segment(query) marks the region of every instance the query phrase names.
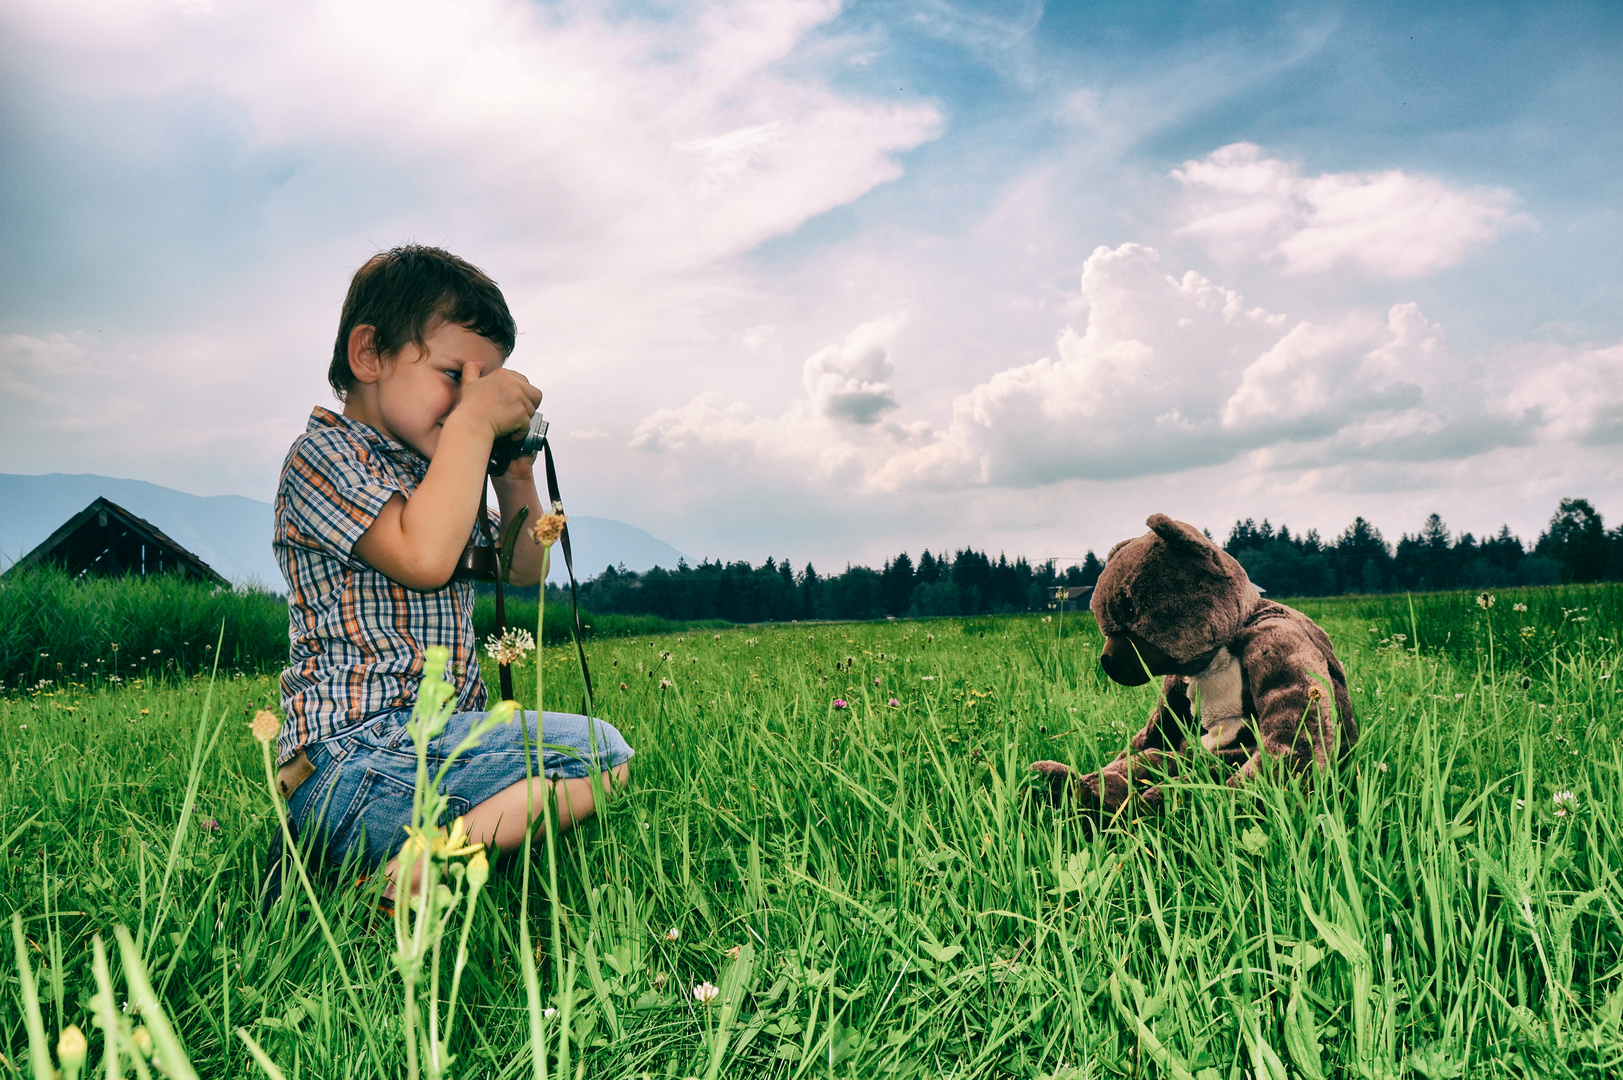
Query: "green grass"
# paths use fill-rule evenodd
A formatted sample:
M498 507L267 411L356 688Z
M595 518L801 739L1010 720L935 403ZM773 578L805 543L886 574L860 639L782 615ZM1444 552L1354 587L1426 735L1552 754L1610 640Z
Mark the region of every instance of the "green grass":
M629 791L557 847L562 956L554 958L545 861L529 887L543 998L561 1003L554 959L573 974L569 1061L587 1076L928 1077L1614 1075L1623 1063L1623 757L1616 626L1554 621L1544 659L1492 670L1472 652L1431 651L1430 626L1396 644L1400 598L1383 609L1318 610L1348 669L1362 739L1341 769L1311 788L1269 779L1236 793L1198 770L1173 785L1168 813L1101 831L1045 805L1027 781L1026 763L1047 756L1091 766L1108 758L1143 721L1155 691L1115 687L1098 676L1092 621L1067 614L1063 642L1037 617L747 629L601 640L589 645L601 712L637 747ZM200 1076L261 1075L232 1030L244 1026L288 1077L401 1076L400 989L389 922L373 913L368 887L332 886L322 903L359 991L353 1002L302 896L260 921L251 900L273 815L245 720L276 693L269 677L231 677L214 690L226 733L199 776L196 811L170 859L206 682L145 682L93 691L59 685L0 701L0 896L22 916L48 1031L89 1022L91 935L127 925ZM532 1076L514 865L480 894L455 1048L461 1076ZM29 1075L17 972L4 964L0 1041L10 1067ZM548 650L548 707L574 708L580 697L570 649ZM735 1007L697 1005L689 990L705 980L723 987ZM1471 627L1468 596L1451 627Z
M581 615L583 636L588 639L674 634L690 629L729 629L732 624L717 620L688 623L650 615L604 614L582 610ZM574 621L567 593L549 600L545 614L544 645L568 645L573 641ZM509 597L504 601L508 626L534 628L537 621L537 600ZM476 636L482 641L496 634L497 626L493 594L477 598L473 615Z
M288 617L285 599L259 590L227 589L174 576L75 579L48 566L0 581L0 693L28 689L41 681L101 687L133 678L176 678L211 672L217 664L229 674L277 673L287 663ZM581 612L587 639L679 632L690 627L727 627L729 623L682 623L650 615L601 615ZM561 644L571 642L574 625L569 603L555 600L547 609L545 643ZM480 641L496 632L494 597L477 599L472 617ZM514 598L507 603L509 625L535 627L537 601Z
M57 569L45 568L0 580L0 690L24 689L42 680L92 685L137 677L186 676L212 670L217 662L226 672L260 672L286 664L288 623L286 603L274 594L220 588L174 576L73 579Z

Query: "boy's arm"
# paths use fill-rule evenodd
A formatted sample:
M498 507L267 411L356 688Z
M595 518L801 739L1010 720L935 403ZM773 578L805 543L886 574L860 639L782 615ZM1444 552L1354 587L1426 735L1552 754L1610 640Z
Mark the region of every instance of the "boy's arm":
M394 494L355 544L354 553L378 571L407 588L428 592L443 587L451 578L477 518L493 438L526 426L541 398L541 392L515 373L502 368L482 378L480 364L470 363L463 366L461 399L446 418L426 476L409 500Z
M541 568L541 547L530 539L530 529L544 512L545 504L536 487L533 471L533 456L513 459L505 473L492 479L497 496L503 528L502 543L508 543L505 531L520 509L527 506L529 511L521 531L513 541L514 551L506 583L514 586L527 587L539 583Z

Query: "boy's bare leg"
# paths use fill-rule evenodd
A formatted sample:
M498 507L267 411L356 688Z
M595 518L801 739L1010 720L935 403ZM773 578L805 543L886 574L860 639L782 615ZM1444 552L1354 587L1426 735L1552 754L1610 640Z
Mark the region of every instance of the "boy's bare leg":
M555 819L560 833L593 816L596 810L592 777L567 778L556 782L537 777L527 781L518 781L470 809L463 817L469 839L507 852L522 846L527 825L526 810L533 802L534 818L539 819L543 814L544 800L556 793ZM624 763L600 774L598 781L606 794L615 785L625 785L629 775L629 763ZM398 859L391 859L385 867L385 875L390 883L384 894L392 899Z

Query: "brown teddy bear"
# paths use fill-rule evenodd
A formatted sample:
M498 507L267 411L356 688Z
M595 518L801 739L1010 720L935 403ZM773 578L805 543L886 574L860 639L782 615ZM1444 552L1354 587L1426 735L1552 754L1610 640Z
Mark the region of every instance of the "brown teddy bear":
M1163 797L1152 777L1176 774L1179 758L1194 755L1197 743L1235 769L1228 783L1234 787L1255 776L1264 755L1283 759L1293 770L1325 766L1355 743L1357 730L1343 670L1323 629L1301 612L1263 598L1239 563L1192 526L1156 514L1146 520L1151 532L1111 548L1090 605L1106 641L1099 663L1110 678L1125 686L1141 686L1153 675L1164 676L1162 697L1146 724L1117 758L1096 772L1078 773L1060 762L1040 761L1031 767L1047 777L1057 798L1069 791L1083 803L1114 814L1136 790L1147 808L1159 808Z

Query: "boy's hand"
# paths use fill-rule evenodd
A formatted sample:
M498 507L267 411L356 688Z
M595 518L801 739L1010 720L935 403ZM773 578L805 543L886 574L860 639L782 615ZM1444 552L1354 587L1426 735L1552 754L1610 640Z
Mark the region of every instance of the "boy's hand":
M462 365L460 398L454 412L462 413L482 426L487 424L492 440L525 428L542 400L542 392L531 384L522 374L504 367L484 376L480 362L474 361Z

